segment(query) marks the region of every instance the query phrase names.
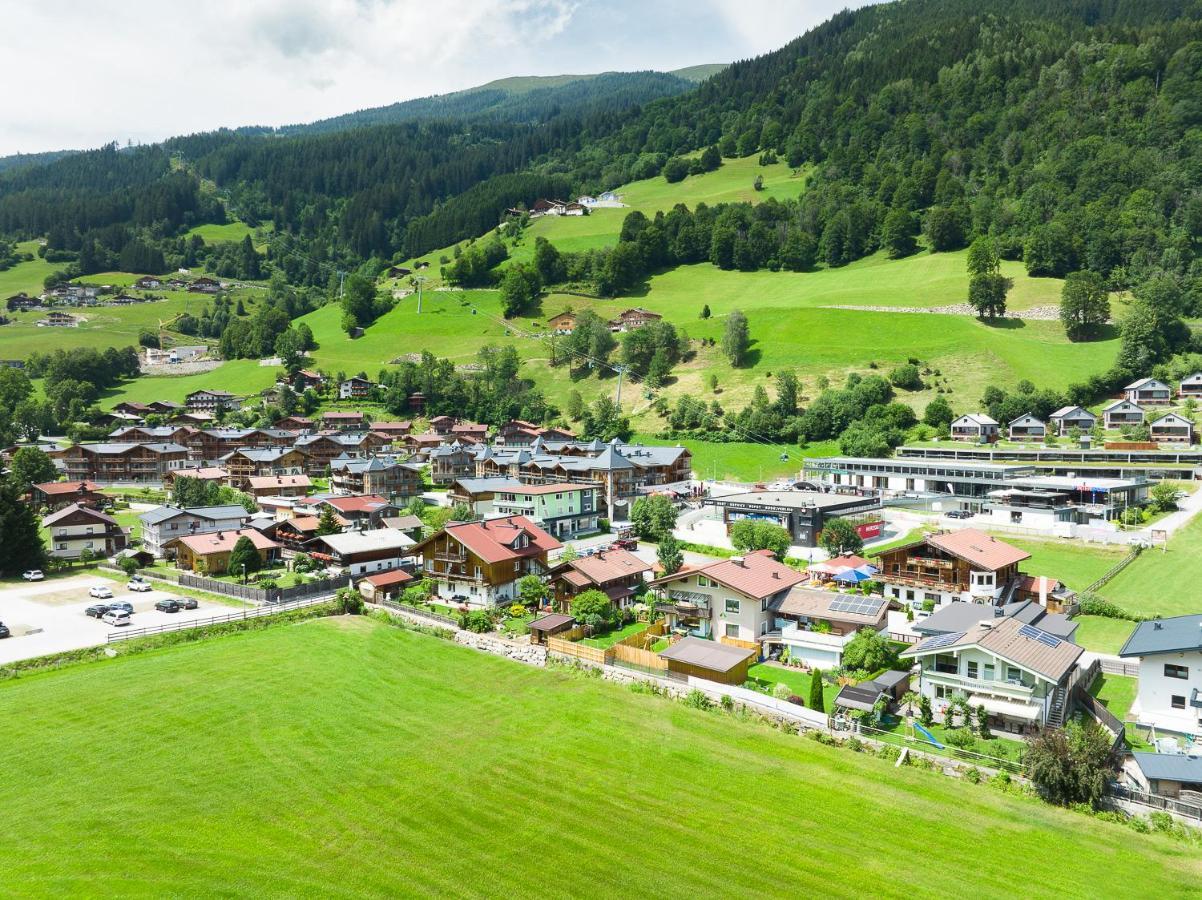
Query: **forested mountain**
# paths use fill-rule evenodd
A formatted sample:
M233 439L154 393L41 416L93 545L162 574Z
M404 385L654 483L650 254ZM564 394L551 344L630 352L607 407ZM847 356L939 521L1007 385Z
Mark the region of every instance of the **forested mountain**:
M1162 272L1178 279L1186 309L1199 310L1197 239L1202 227L1202 4L1197 0L1069 0L1055 4L1026 0L904 0L845 12L771 54L735 64L688 91L644 102L649 75L613 76L614 90L600 99L590 93L605 76L499 100L484 90L447 101L447 116L333 132L270 137L224 131L181 138L131 153L97 151L0 176L0 231L12 237L51 233L52 245L71 249L95 240L167 241L189 222L216 214L196 178L210 178L248 221L271 220L277 232L310 255L347 265L414 254L481 233L505 207L551 192L594 191L681 168L675 157L714 146L725 157L772 153L813 169L807 192L784 209L766 210L757 245L769 256L795 232L823 264L840 265L886 245L889 230L924 230L933 249L950 249L989 233L1005 257L1023 259L1034 274L1058 274L1089 268L1121 288ZM755 224L749 212L732 212L731 258L764 264L739 248ZM412 116L435 101L414 101Z

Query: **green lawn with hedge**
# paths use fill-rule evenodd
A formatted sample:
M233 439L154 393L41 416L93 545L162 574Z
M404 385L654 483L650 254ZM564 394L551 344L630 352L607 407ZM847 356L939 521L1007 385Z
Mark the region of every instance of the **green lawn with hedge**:
M1202 874L1196 852L1187 846L1001 792L859 754L563 671L540 670L363 618L338 618L272 627L23 678L0 685L0 750L5 760L5 891L15 894L87 895L116 875L122 895L242 895L651 896L948 895L970 889L975 897L1014 897L1016 859L1044 859L1052 846L1057 860L1020 884L1024 896L1077 896L1104 871L1109 894L1179 895ZM688 846L687 866L649 863L649 848ZM732 864L731 842L785 850L759 854L753 864ZM97 760L120 760L119 780Z

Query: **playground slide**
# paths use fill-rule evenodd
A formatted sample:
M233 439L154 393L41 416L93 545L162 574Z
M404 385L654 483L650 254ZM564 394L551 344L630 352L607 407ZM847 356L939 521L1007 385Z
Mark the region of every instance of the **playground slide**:
M939 749L944 749L944 745L935 738L935 736L919 723L914 722L913 727L919 732L932 744Z

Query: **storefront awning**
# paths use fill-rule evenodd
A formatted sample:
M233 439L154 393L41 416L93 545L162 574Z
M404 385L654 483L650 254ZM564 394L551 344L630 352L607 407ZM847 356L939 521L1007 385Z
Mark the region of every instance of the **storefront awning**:
M983 706L987 712L1012 718L1033 721L1039 717L1039 709L1035 705L1012 701L981 695L971 695L967 701L971 707Z

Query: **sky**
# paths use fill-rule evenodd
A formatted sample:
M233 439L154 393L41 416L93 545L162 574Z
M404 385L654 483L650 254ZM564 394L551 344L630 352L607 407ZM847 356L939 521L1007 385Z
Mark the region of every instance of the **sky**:
M472 86L508 76L674 68L748 58L776 48L845 7L863 5L863 0L370 0L33 0L7 5L0 43L6 71L32 73L29 78L11 78L0 94L0 154L90 148L112 141L142 143L223 126L292 124Z

